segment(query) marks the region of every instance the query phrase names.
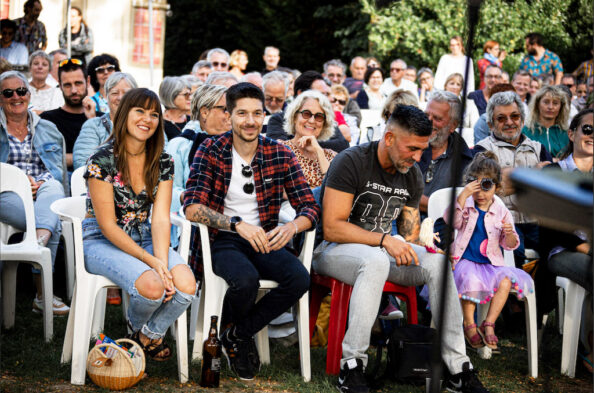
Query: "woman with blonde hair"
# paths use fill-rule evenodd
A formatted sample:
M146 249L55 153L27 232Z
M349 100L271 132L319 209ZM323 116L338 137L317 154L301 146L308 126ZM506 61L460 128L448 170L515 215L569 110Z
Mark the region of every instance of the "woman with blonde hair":
M239 79L244 76L247 65L249 62L247 53L245 51L237 49L232 52L230 56L230 68L229 72L231 73Z
M567 131L570 109L569 101L565 92L557 86L543 86L532 98L529 105L529 115L522 131L527 137L543 144L553 157L557 157L567 145L569 141Z

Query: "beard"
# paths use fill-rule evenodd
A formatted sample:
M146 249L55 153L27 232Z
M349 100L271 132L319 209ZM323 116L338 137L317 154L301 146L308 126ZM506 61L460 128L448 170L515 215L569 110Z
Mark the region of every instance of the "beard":
M433 148L437 148L443 146L444 144L447 140L449 136L449 128L443 127L445 128L438 129L435 134L429 139L429 146Z
M537 54L537 50L535 48L531 48L528 50L527 51L528 54L533 56Z
M65 96L64 94L64 100L67 105L71 107L82 107L82 102L84 98L84 96L82 96L79 98L78 99L78 95L73 101L72 96Z
M516 139L517 140L521 133L521 128L517 126L516 131L513 135L506 134L497 130L493 131L493 134L498 138L504 141L509 143L513 143Z

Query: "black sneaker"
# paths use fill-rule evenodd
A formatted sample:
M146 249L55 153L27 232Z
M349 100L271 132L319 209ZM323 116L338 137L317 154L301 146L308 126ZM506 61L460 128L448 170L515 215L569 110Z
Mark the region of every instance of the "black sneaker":
M229 327L222 333L221 337L222 349L228 361L229 366L237 375L241 380L252 380L255 375L254 369L252 365L254 359L250 356L251 350L251 345L249 340L244 340L237 338L233 338L231 334L231 330L234 327Z
M253 337L249 339L250 347L250 351L248 355L248 357L254 373L258 373L261 365L257 348L254 338Z
M340 371L337 387L340 392L349 393L368 393L369 390L366 379L364 375L363 363L361 359L349 359Z
M446 390L450 392L457 393L490 393L482 384L479 380L474 369L470 369L470 362L463 363L463 371L460 373L451 376L448 380L446 384Z

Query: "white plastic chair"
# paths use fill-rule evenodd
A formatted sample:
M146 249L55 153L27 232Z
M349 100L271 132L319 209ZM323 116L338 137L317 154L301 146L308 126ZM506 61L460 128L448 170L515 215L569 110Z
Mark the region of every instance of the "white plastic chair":
M72 361L71 374L71 383L77 385L85 385L86 363L94 315L100 312L95 306L97 296L103 288L116 287L114 283L105 277L88 273L85 269L82 234L82 221L86 212L85 202L86 196L75 196L54 202L51 207L54 212L59 215L62 220L71 222L73 226L73 233L75 256L76 282L64 340L61 363ZM187 337L186 316L185 311L175 323L175 330L179 380L183 383L187 382L189 374L187 346ZM172 223L182 226L177 217L171 216Z
M24 207L26 220L26 230L22 242L15 244L7 244L11 235L20 231L4 223L0 223L0 259L3 263L2 282L2 294L4 327L8 329L13 328L15 321L16 290L17 268L19 263L24 262L30 263L40 269L42 280L42 292L44 303L44 336L46 341L50 341L53 335L53 280L51 254L49 248L39 246L37 242L33 200L31 192L31 184L25 173L18 168L9 164L0 163L0 192L15 192L21 199Z
M192 356L192 361L202 358L202 346L205 334L209 329L211 315L221 316L222 312L223 302L228 286L224 279L213 273L208 228L204 224L192 223L192 225L197 226L200 234L204 269L204 276L195 332ZM309 302L308 291L297 301L297 318L301 367L301 372L305 382L311 381L309 322ZM315 230L305 232L305 242L299 258L308 272L310 271L315 235ZM270 364L270 354L267 328L265 327L256 335L256 343L261 362L261 364ZM260 280L260 289L258 299L271 289L277 286L276 281L266 280ZM183 235L188 237L182 240L184 245L189 246L189 230ZM184 258L188 249L180 250L180 253Z
M537 315L535 293L530 293L523 287L523 296L522 300L526 303L525 312L525 317L528 335L527 340L529 375L536 379L538 375L538 345L537 326L536 319ZM445 188L436 191L429 197L428 206L428 215L431 219L436 220L443 216L445 209L450 205L450 198L451 188ZM504 258L506 266L515 267L513 252L504 250ZM485 320L488 310L488 306L479 304L477 310L478 320ZM456 196L464 189L461 187L456 188ZM512 288L511 293L518 295L516 290ZM487 348L486 352L490 352L490 348Z
M561 373L571 378L575 378L575 373L578 343L580 335L579 333L581 321L582 308L586 293L585 289L570 279L563 277L556 277L556 285L560 287L559 291L565 290L565 301L561 303L564 307L563 321L562 325L563 329L562 354L561 363Z
M360 133L358 144L362 144L370 141L379 139L380 131L377 126L382 123L381 111L377 110L362 109L361 112L362 119L359 127Z

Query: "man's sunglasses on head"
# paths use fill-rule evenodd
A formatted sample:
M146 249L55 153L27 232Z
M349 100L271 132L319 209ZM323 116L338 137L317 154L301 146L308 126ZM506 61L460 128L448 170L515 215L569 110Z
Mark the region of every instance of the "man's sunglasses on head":
M62 60L59 64L59 68L60 68L68 64L73 64L81 66L83 64L81 60L74 58L69 58L71 59L66 59Z

